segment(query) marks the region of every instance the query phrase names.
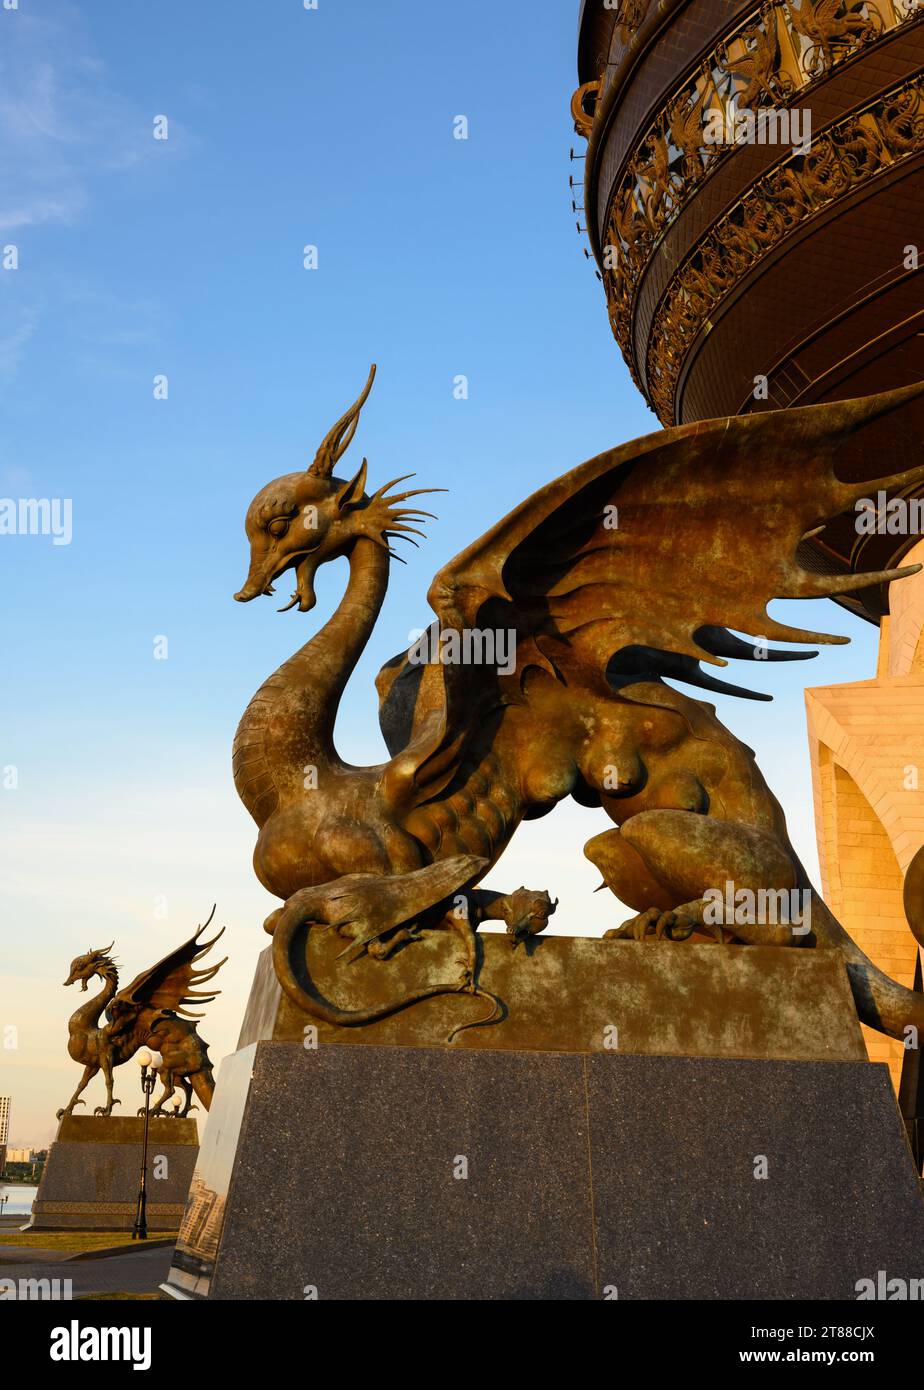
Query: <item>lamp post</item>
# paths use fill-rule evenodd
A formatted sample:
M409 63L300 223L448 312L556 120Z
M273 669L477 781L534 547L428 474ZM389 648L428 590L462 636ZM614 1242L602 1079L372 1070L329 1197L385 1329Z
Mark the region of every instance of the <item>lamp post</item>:
M160 1054L143 1049L135 1057L141 1068L141 1078L144 1095L144 1120L140 1182L132 1240L147 1240L146 1207L146 1174L150 1108L150 1098L156 1083L156 1072L162 1061Z

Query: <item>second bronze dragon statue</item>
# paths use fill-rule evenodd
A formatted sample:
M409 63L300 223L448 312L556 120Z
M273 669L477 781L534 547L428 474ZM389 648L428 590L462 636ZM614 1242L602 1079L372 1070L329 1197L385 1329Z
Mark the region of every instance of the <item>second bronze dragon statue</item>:
M346 556L350 582L330 621L263 683L241 720L233 749L237 791L260 829L253 863L261 883L285 903L267 919L278 978L290 998L310 1016L341 1026L362 1025L438 993L479 994L475 930L485 917L504 920L514 941L543 929L555 906L544 892L493 893L477 888L523 820L543 816L566 796L603 811L614 824L584 846L610 890L637 914L610 934L681 940L710 933L720 942L835 948L844 959L861 1021L896 1038L924 1025L924 999L876 969L815 893L788 839L784 815L747 748L717 719L714 706L680 692L665 681L748 695L706 673L700 663L724 667L727 658L788 660L806 653L766 650L764 642L818 643L848 640L785 626L766 612L771 599L833 596L902 578L921 567L829 576L803 566L805 540L876 487L898 491L924 482L924 457L890 476L845 482L836 468L866 425L924 395L924 383L861 399L692 424L662 431L600 454L541 488L438 572L427 595L437 619L424 641L387 663L377 679L388 762L367 768L348 765L336 754L334 728L340 698L381 611L396 539L420 533L419 489L393 492L404 478L366 492L367 461L351 479L334 476L372 385L374 366L361 396L326 436L309 468L274 479L255 496L246 515L251 565L239 602L269 594L283 573L294 570L295 590L287 606L306 614L315 604L315 577L322 564ZM306 965L309 932L332 929L345 938L344 965L363 952L384 960L431 929L455 933L460 945L455 976L349 1010L321 994ZM727 882L755 893L799 890L810 895L810 931L779 921L710 928L706 895ZM489 664L452 658L469 636L508 635L511 660ZM924 914L911 912L912 930L924 943ZM497 1018L497 1000L490 1012L453 1030Z
M223 935L223 928L209 940L201 940L215 911L190 939L118 990L118 968L109 947L92 949L72 960L65 987L79 982L82 993L95 975L102 980L102 989L74 1012L69 1021L68 1055L85 1068L79 1084L68 1104L57 1112L57 1118L72 1114L76 1105L83 1105L82 1092L100 1071L106 1085L106 1104L95 1108L94 1114L107 1117L120 1102L113 1096L114 1068L129 1061L142 1046L152 1049L162 1057L156 1071L163 1088L150 1113L185 1118L190 1112L193 1092L206 1111L210 1106L215 1084L207 1046L198 1033L195 1021L204 1015L190 1011L189 1004L205 1005L213 1001L221 991L193 988L211 981L228 958L202 969L198 963ZM166 1109L179 1087L185 1096L182 1108ZM106 1023L99 1023L105 1009Z

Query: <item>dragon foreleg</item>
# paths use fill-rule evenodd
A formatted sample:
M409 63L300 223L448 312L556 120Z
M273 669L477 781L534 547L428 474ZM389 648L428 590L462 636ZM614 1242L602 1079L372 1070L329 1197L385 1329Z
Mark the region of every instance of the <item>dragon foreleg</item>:
M100 1066L103 1072L106 1086L106 1106L96 1107L94 1111L94 1115L109 1116L112 1112L113 1106L122 1103L113 1097L113 1057L109 1041L104 1030L100 1037Z
M80 1098L83 1091L99 1070L99 1063L87 1063L83 1075L79 1084L67 1105L56 1112L56 1117L60 1120L63 1116L72 1114L74 1106L86 1104Z

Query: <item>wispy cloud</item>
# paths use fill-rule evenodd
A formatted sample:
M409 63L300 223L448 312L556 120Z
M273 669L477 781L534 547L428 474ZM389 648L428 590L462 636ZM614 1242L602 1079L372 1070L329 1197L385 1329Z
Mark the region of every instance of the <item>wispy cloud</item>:
M38 199L18 205L8 206L0 211L0 231L13 231L26 226L31 226L50 221L67 221L74 212L83 205L82 200L69 202L53 199Z
M104 181L126 174L169 156L165 143L152 139L152 113L144 109L137 97L121 93L108 68L96 54L81 11L64 0L51 15L20 10L0 12L0 244L19 242L23 266L29 262L28 234L44 225L72 225L85 217ZM157 307L148 303L122 304L105 287L84 285L73 271L54 288L54 311L83 297L88 301L80 335L84 342L108 352L152 341L157 331ZM30 343L49 316L51 287L55 274L53 266L43 279L29 280L21 273L0 276L4 299L0 343L0 384L15 378ZM174 157L191 138L172 121L169 157Z
M0 379L14 375L20 364L25 347L37 330L39 322L39 312L34 306L26 306L20 310L17 323L12 329L0 336Z
M0 67L0 229L9 230L52 222L71 222L83 213L89 202L95 178L128 171L163 156L163 143L152 140L152 114L118 91L106 67L94 53L82 17L73 6L61 5L52 16L37 16L22 10L3 14L3 45ZM179 132L171 125L170 155L177 153Z

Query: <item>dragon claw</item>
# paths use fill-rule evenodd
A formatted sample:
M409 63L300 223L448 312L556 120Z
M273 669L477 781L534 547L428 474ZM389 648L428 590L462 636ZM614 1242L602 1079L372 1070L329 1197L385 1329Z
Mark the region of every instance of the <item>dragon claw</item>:
M86 1105L85 1101L81 1099L78 1099L73 1101L67 1106L58 1110L56 1113L56 1118L60 1120L62 1118L66 1115L70 1115L73 1113L73 1109L78 1105Z
M695 929L696 923L683 912L675 910L664 911L658 908L652 907L627 920L618 927L611 929L604 933L604 939L618 939L630 936L637 942L643 941L649 932L653 932L656 941L668 940L675 942L687 940Z

